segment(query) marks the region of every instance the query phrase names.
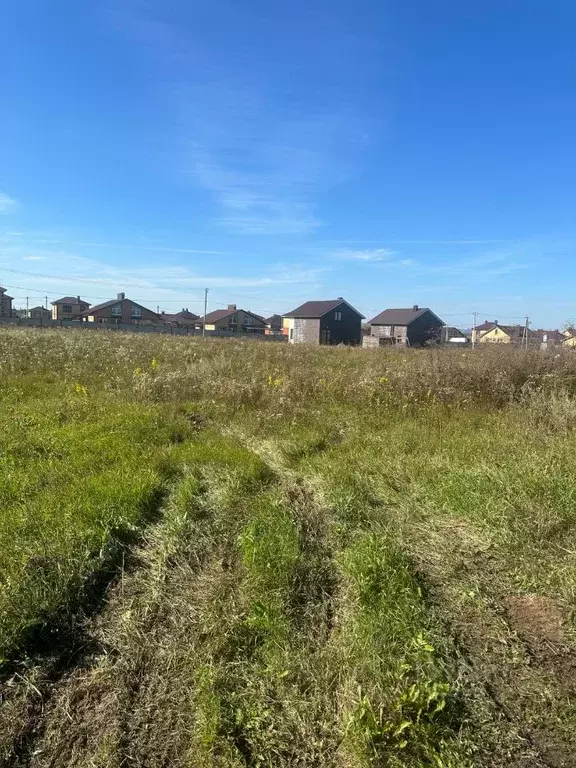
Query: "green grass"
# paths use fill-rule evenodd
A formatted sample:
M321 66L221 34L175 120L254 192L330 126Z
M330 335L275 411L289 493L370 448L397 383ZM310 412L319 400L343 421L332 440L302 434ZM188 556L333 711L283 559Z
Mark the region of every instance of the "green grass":
M433 766L437 767L569 765L576 750L573 661L576 656L573 609L576 586L576 399L576 357L497 349L472 352L327 349L241 341L17 330L0 330L0 644L7 693L0 735L0 759L8 765L57 766L190 766Z

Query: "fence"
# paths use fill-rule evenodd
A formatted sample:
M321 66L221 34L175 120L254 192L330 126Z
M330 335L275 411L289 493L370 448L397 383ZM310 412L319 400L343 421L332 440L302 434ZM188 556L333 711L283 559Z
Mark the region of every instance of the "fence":
M250 333L218 330L206 330L204 335L201 329L189 327L179 327L168 325L147 325L111 323L100 323L57 320L50 320L38 318L1 318L0 326L7 325L21 327L54 328L69 328L84 330L116 332L121 331L128 331L132 333L157 333L168 335L201 336L212 337L247 338L268 341L278 341L283 342L287 341L287 337L282 334L274 334L266 335L262 333Z

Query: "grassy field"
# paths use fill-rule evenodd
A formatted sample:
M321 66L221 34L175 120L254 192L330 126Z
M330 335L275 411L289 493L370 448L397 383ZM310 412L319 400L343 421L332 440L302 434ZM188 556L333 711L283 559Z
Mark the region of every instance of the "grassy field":
M576 636L574 630L576 575L576 355L502 349L397 351L314 348L249 341L0 329L0 765L48 768L335 766L339 768L512 766L522 768L576 766Z

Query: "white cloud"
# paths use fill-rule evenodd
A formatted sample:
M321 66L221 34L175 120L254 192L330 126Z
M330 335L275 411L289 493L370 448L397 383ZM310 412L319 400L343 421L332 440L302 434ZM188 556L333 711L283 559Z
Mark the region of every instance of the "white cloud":
M0 192L0 214L6 214L10 212L15 209L18 205L17 201L4 192Z
M241 289L251 289L259 294L258 298L264 306L268 306L270 293L275 297L274 302L284 300L277 297L286 295L285 290L310 289L325 270L298 265L288 269L283 264L274 264L263 270L258 259L253 259L247 267L245 261L232 273L229 266L218 270L218 265L211 264L209 273L164 261L160 266L118 266L63 250L27 250L25 244L0 249L1 268L15 275L14 282L22 283L32 292L55 294L79 294L90 300L96 301L114 297L118 291L125 291L129 297L146 304L159 305L203 306L203 288L211 288L210 303L224 306L227 301L242 301ZM43 261L40 272L27 271L22 265L22 261Z
M376 248L374 249L366 249L360 250L344 249L334 252L332 255L341 260L369 262L376 262L389 261L397 254L392 249L386 248Z
M167 100L172 106L175 129L167 138L167 156L176 172L187 174L194 185L209 194L216 206L213 222L234 232L250 235L296 235L316 231L322 224L316 210L319 193L349 177L352 158L365 142L365 133L355 113L342 102L337 113L325 114L312 107L290 106L285 94L268 89L260 73L256 73L235 59L232 66L224 48L210 45L192 30L184 32L181 25L160 19L149 4L118 15L117 23L152 56L158 58L169 73ZM193 72L194 76L186 79L185 72Z

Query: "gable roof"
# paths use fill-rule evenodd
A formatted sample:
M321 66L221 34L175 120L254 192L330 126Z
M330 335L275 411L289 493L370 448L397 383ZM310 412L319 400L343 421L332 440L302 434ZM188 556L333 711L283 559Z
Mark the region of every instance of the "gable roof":
M35 311L41 310L46 312L50 312L50 310L46 309L44 306L40 305L33 307L29 310L30 312Z
M526 330L524 325L505 325L498 323L490 323L488 328L481 333L481 337L485 335L496 328L497 328L514 340L524 339ZM539 338L537 334L529 328L528 330L528 338L537 339Z
M530 332L544 343L544 336L547 342L563 342L566 337L560 331L556 329L552 330L541 329L537 329Z
M186 309L181 311L177 313L168 313L162 312L161 317L166 320L181 321L187 321L194 322L200 319L199 316L193 313Z
M320 318L329 312L342 304L346 304L350 308L363 319L365 317L360 313L346 301L341 296L336 299L319 301L308 301L298 307L294 310L283 315L283 317L306 319L313 319Z
M439 324L444 325L443 321L428 308L413 308L390 308L385 310L369 321L369 325L384 325L407 326L415 320L428 312L437 320Z
M77 296L73 297L69 296L66 296L50 303L53 305L64 304L85 304L86 306L90 306L89 302L84 300Z
M147 308L128 298L120 299L116 299L107 301L102 303L98 305L93 306L81 313L81 315L86 316L90 316L94 314L94 312L100 311L107 308L121 304L126 301L129 301L132 305L151 313L159 317L161 316Z
M267 325L277 325L281 326L282 324L282 316L278 314L274 314L269 317L265 319L265 321Z
M237 309L225 309L215 310L207 314L203 320L206 324L212 324L227 317L235 314L241 311L255 318L264 324L266 322L264 318L250 311L236 308Z
M463 338L461 337L467 338L467 334L460 329L454 326L446 327L444 332L448 338Z

